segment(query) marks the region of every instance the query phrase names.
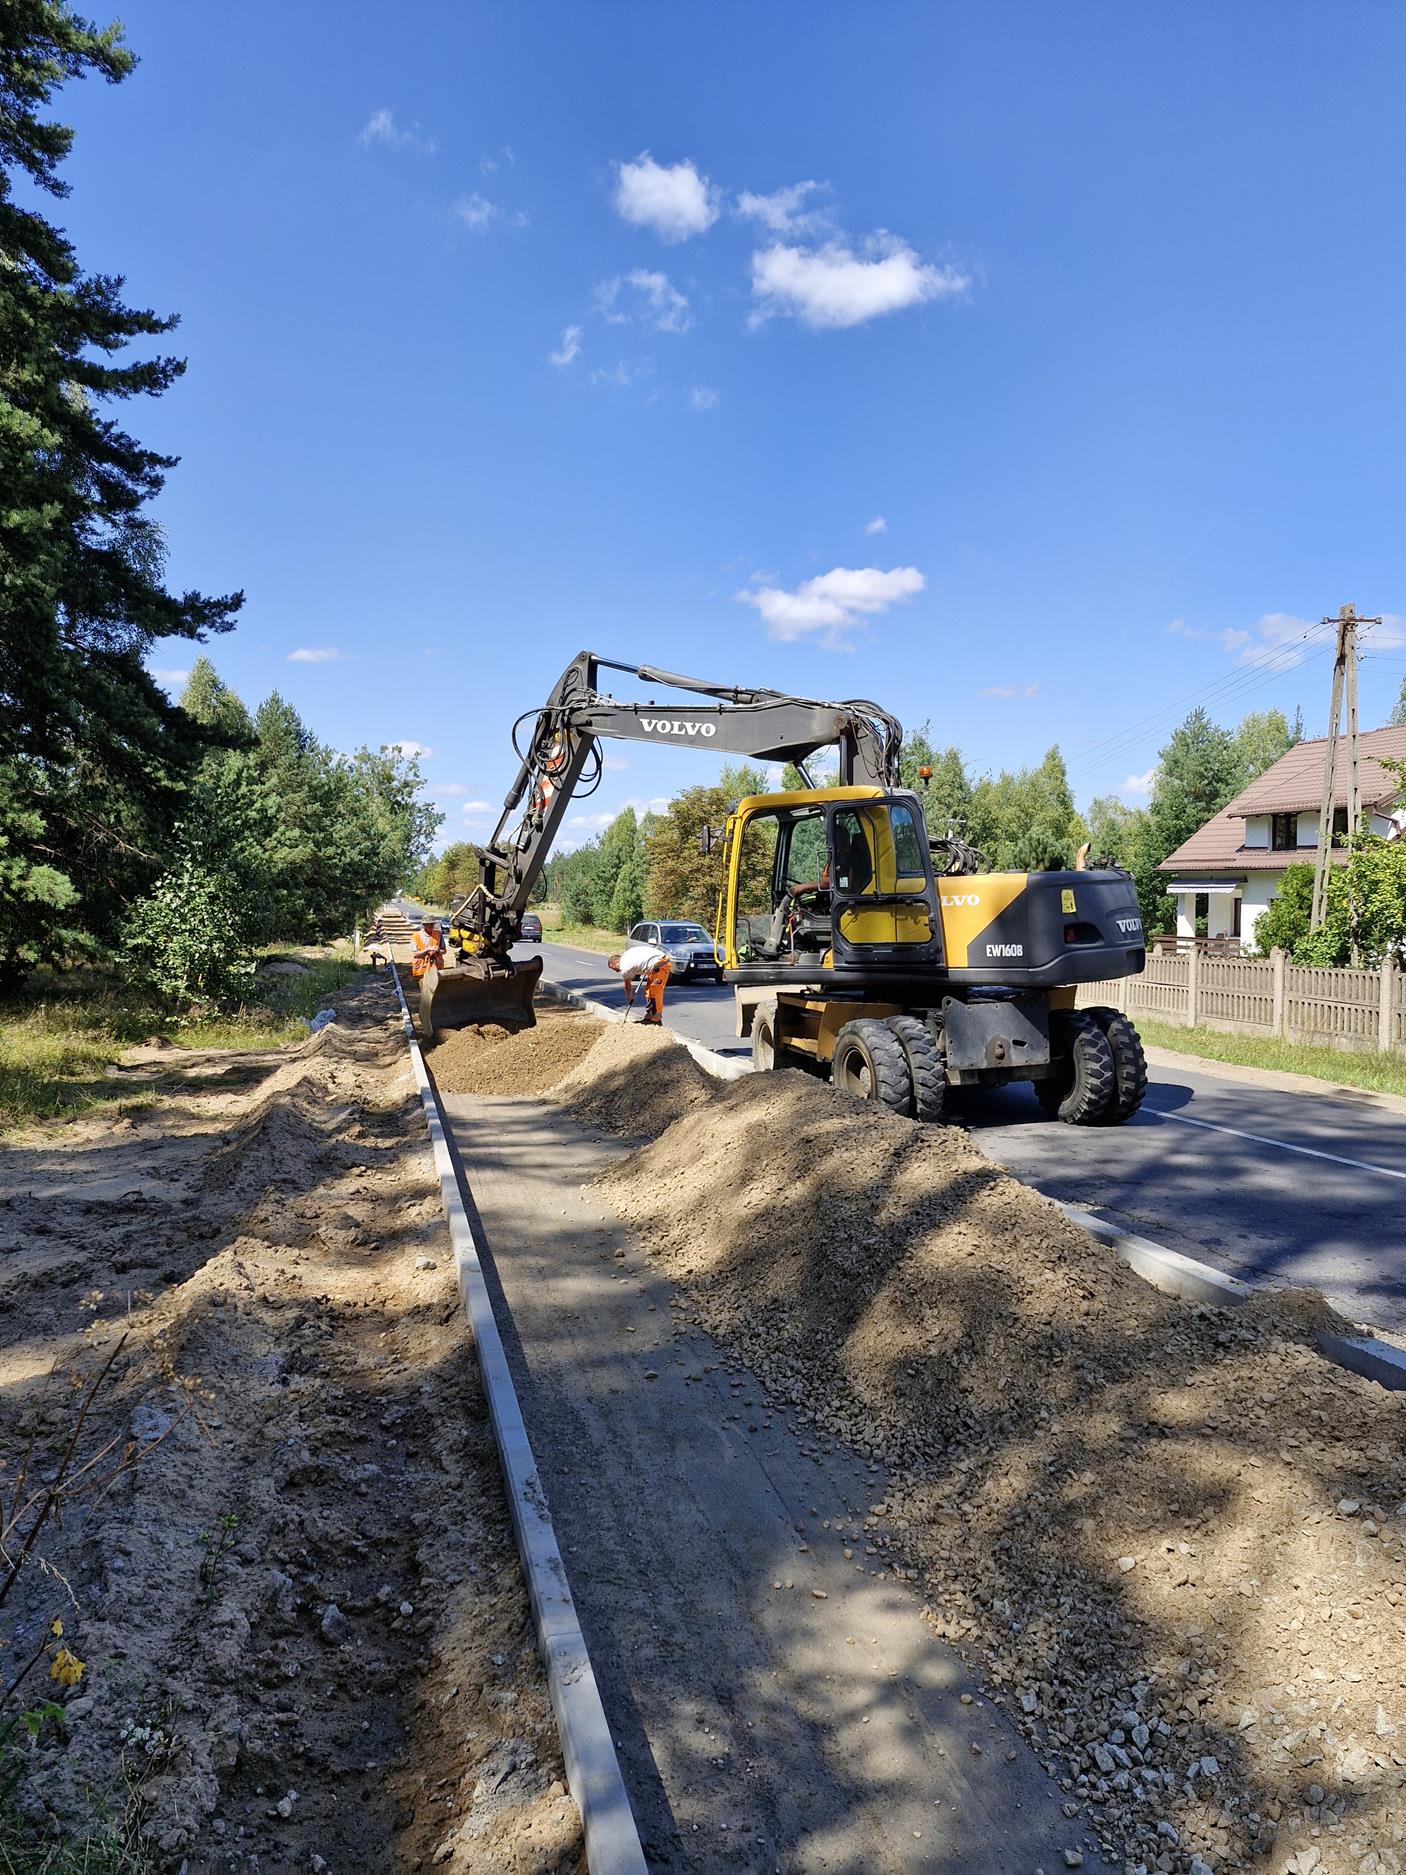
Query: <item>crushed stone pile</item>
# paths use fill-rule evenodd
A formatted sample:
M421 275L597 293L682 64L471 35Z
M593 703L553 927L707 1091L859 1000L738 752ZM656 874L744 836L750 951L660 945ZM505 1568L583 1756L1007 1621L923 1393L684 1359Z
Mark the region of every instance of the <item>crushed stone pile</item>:
M651 1139L681 1118L713 1102L718 1085L664 1029L636 1023L605 1025L586 1056L551 1089L552 1096L582 1125L629 1139Z
M888 1469L884 1495L862 1524L830 1533L859 1566L914 1583L936 1628L971 1656L1128 1875L1224 1875L1250 1867L1373 1875L1406 1869L1406 1401L1326 1364L1311 1348L1312 1330L1338 1318L1303 1294L1242 1314L1199 1307L1156 1293L1047 1201L997 1168L957 1129L916 1127L793 1072L712 1085L707 1126L690 1113L599 1179L603 1194L682 1290L699 1323L753 1369L775 1398Z
M536 1026L524 1028L485 1023L441 1033L426 1057L441 1092L487 1095L524 1096L543 1094L586 1057L607 1024L568 1006L538 1005Z
M140 1460L49 1527L0 1611L5 1660L27 1660L57 1616L83 1677L62 1689L36 1668L25 1691L63 1701L65 1721L6 1747L6 1826L29 1831L24 1866L60 1837L56 1866L108 1866L110 1852L81 1848L99 1812L142 1849L121 1864L188 1872L442 1868L474 1875L577 1875L585 1867L473 1356L458 1301L452 1256L398 1017L381 978L346 990L333 1027L287 1051L197 1058L183 1079L180 1051L165 1051L166 1095L154 1105L13 1137L0 1155L0 1487L7 1496L32 1432L34 1473L52 1476L73 1426L75 1391L117 1353L79 1444L79 1463L110 1441L144 1448Z

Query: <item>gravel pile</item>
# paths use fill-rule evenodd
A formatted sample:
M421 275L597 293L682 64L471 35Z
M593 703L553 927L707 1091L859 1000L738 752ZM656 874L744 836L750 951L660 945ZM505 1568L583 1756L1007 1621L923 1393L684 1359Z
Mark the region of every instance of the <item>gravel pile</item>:
M488 1095L527 1096L543 1093L586 1058L606 1024L571 1007L546 1005L538 1008L536 1027L521 1028L485 1023L441 1033L426 1054L438 1086L443 1092Z
M829 1532L859 1567L912 1582L937 1628L975 1661L1106 1847L1130 1871L1217 1875L1250 1867L1328 1875L1386 1875L1406 1864L1406 1401L1327 1365L1310 1345L1322 1302L1301 1295L1243 1316L1162 1297L954 1129L919 1128L784 1071L706 1089L707 1125L691 1110L601 1180L604 1194L684 1292L700 1324L742 1358L781 1403L886 1467L888 1481L865 1522ZM644 1033L611 1030L571 1078L576 1111L640 1119L651 1061ZM588 1077L608 1041L612 1065L592 1102ZM671 1081L689 1085L684 1051L668 1048Z
M626 1138L651 1139L684 1116L712 1103L718 1085L665 1030L627 1022L600 1027L588 1054L551 1089L553 1095L582 1125Z

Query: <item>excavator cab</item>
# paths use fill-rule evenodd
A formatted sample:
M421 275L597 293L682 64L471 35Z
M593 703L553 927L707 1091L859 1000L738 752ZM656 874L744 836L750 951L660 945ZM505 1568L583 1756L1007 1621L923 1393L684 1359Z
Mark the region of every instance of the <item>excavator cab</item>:
M861 786L751 797L741 802L728 824L723 943L727 966L735 982L784 980L786 974L832 983L911 975L941 966L943 959L941 917L920 804L910 794Z

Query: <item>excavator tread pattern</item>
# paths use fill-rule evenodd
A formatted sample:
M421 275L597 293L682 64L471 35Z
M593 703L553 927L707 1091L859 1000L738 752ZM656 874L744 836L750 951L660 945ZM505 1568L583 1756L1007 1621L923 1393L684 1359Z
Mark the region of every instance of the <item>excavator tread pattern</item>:
M1122 1124L1140 1109L1147 1090L1148 1078L1146 1059L1139 1035L1131 1019L1117 1010L1107 1007L1096 1007L1087 1012L1099 1026L1108 1042L1114 1062L1115 1076L1114 1096L1103 1118L1103 1124Z
M846 1090L872 1100L893 1112L906 1116L911 1112L913 1089L906 1053L899 1039L884 1020L865 1018L846 1023L836 1038L831 1076L836 1084ZM867 1078L867 1090L850 1084L852 1073L854 1079ZM857 1063L861 1074L854 1074L850 1063Z
M898 1038L906 1058L913 1091L911 1116L921 1123L934 1123L943 1120L947 1088L945 1064L937 1044L924 1022L918 1017L902 1015L887 1019L887 1025Z
M1064 1070L1060 1075L1034 1083L1040 1104L1046 1113L1072 1125L1096 1125L1103 1121L1115 1098L1116 1074L1113 1052L1102 1028L1088 1011L1058 1012L1052 1024L1052 1039L1056 1044L1056 1056Z

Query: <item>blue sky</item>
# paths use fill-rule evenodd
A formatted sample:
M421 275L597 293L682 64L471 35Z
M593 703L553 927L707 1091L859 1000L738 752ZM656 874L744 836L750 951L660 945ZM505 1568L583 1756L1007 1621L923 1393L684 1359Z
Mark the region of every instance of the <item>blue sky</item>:
M61 103L79 131L63 218L87 266L127 273L131 298L181 315L187 378L133 420L139 436L184 457L161 504L176 584L248 591L242 625L210 648L220 672L252 703L277 685L333 744L416 742L453 834L483 835L512 771L507 732L578 649L812 695L870 695L963 749L975 770L1028 762L1059 741L1081 800L1115 789L1136 801L1168 727L1200 693L1227 722L1249 707L1302 704L1310 731L1327 718L1328 664L1310 627L1345 600L1385 617L1361 671L1364 722L1381 721L1406 667L1402 500L1406 14L1380 5L823 5L253 4L222 8L130 0L122 14L141 65L126 85L69 87ZM574 829L707 776L705 755L621 748ZM162 671L189 666L190 647L173 643L151 660Z

